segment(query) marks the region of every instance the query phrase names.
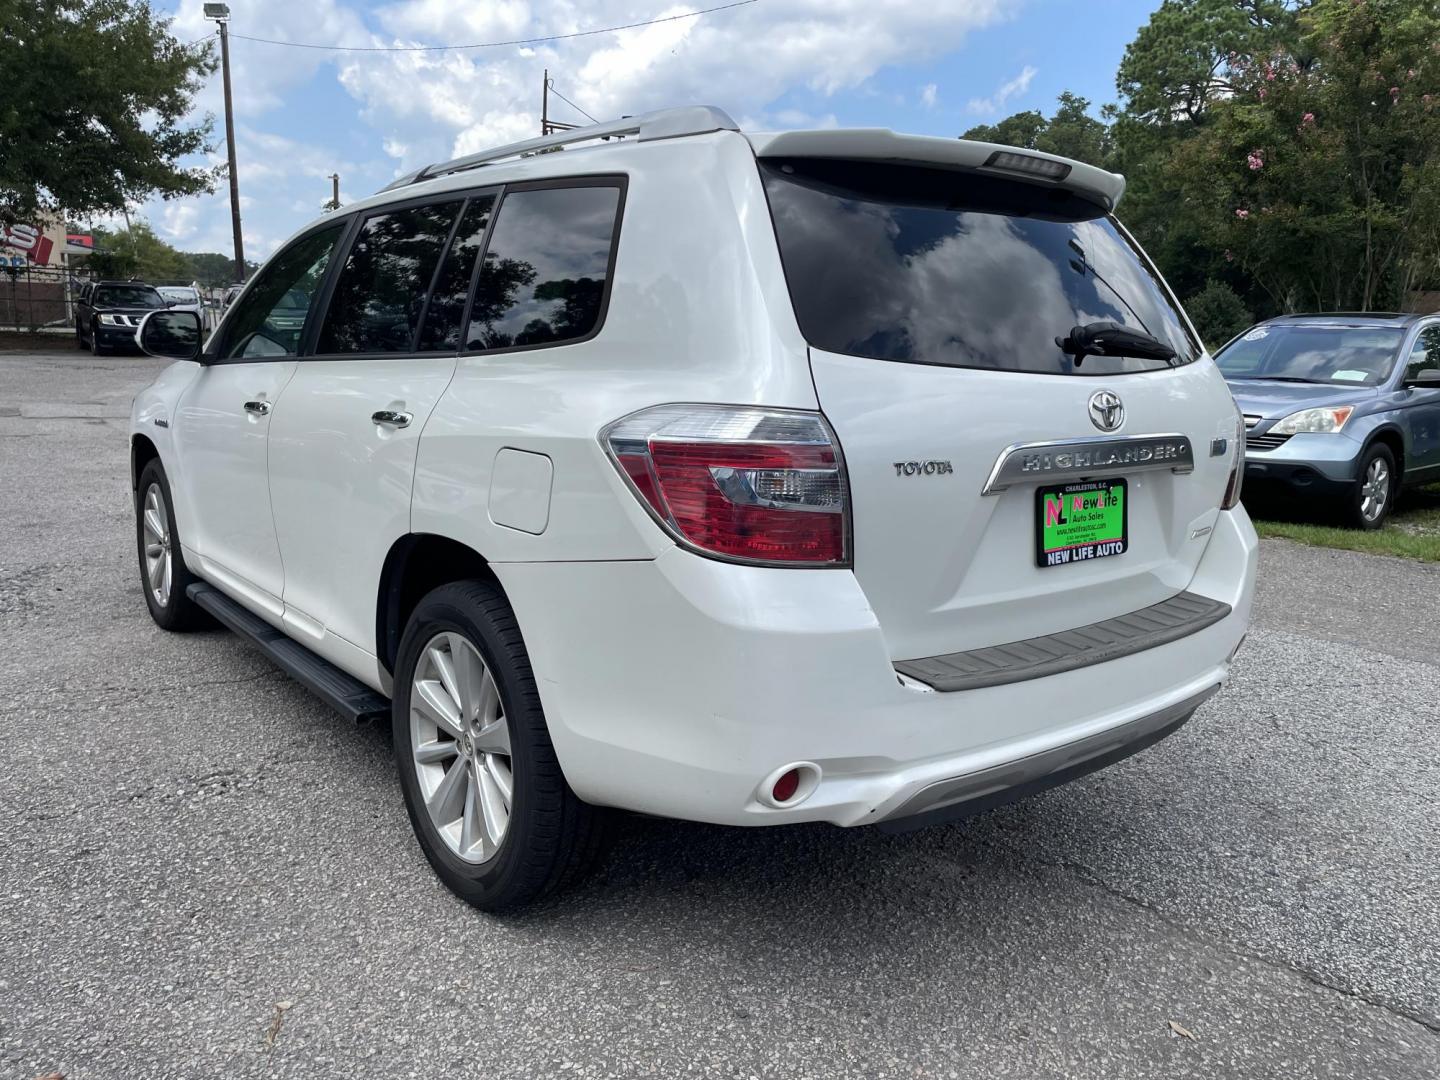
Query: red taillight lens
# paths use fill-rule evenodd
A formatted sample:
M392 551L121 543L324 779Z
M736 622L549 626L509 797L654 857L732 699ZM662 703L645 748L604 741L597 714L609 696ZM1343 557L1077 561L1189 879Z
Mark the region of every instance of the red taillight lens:
M1221 510L1229 510L1238 505L1241 499L1245 467L1246 430L1243 416L1237 419L1237 432L1235 442L1235 451L1232 461L1232 468L1221 504Z
M839 449L819 414L736 406L659 406L620 420L602 432L602 442L632 487L662 525L694 549L731 559L773 564L846 565L848 558L848 491Z

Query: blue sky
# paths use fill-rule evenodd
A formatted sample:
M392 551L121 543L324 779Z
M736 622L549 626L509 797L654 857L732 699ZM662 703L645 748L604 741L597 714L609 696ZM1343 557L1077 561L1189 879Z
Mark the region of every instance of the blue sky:
M328 173L340 172L343 200L358 199L419 164L538 133L540 74L548 66L557 89L599 119L692 101L720 105L751 129L871 125L949 137L1023 109L1050 111L1060 90L1071 89L1099 106L1114 99L1114 72L1125 47L1160 0L759 0L746 6L642 28L541 45L443 53L371 53L304 50L231 39L246 255L262 257L314 216L329 193ZM360 46L458 44L575 32L693 11L723 0L386 0L231 0L233 34L293 41ZM223 187L214 196L147 204L139 209L161 235L184 250L230 251L228 205ZM175 36L192 41L208 32L198 0L157 5L175 16ZM197 101L197 110L216 115L216 163L224 148L218 73ZM555 102L555 119L584 120Z

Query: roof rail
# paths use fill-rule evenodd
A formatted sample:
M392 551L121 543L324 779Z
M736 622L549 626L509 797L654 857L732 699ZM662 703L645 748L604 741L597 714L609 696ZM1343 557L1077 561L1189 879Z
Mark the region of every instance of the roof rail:
M657 111L508 144L444 162L431 164L394 181L380 190L387 191L447 175L510 159L528 156L594 140L636 136L640 142L702 134L720 130L739 131L738 125L725 111L711 106L686 106Z

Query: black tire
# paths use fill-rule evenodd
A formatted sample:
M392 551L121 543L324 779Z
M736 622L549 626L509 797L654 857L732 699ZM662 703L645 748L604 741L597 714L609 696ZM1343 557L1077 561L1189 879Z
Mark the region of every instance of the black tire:
M89 344L91 353L95 356L104 356L109 354L110 348L102 344L97 330L92 323Z
M395 675L392 720L392 734L402 792L415 835L428 861L448 888L473 906L492 913L520 908L576 881L596 862L609 835L610 812L581 802L566 783L552 744L526 649L511 607L496 585L474 580L445 584L426 595L415 608L402 637ZM485 862L468 862L451 849L431 819L423 797L411 742L411 699L417 665L436 634L458 633L474 647L495 681L508 730L513 791L508 824L494 854Z
M77 348L83 350L87 348L82 331L81 321L77 319L75 323L75 344Z
M1393 506L1401 481L1392 451L1381 442L1370 446L1363 456L1346 506L1345 520L1350 527L1366 531L1376 530L1383 526ZM1376 509L1374 494L1376 475L1372 475L1372 470L1378 470L1384 476L1384 493Z
M149 611L156 624L167 631L181 632L212 626L212 619L187 595L186 588L198 579L185 567L175 521L173 500L163 466L157 457L147 463L141 473L135 497L137 550L142 590ZM153 485L158 487L164 501L164 513L170 564L170 588L163 602L151 586L145 524L146 500Z

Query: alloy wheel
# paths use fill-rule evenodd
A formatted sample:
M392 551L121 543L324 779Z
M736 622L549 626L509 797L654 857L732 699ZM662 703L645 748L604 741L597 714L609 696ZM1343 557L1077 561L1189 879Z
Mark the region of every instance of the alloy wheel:
M169 604L173 575L171 541L168 512L163 492L159 483L151 483L145 493L142 512L142 532L147 583L154 601L162 608Z
M1377 456L1369 465L1362 481L1360 513L1366 521L1375 522L1382 514L1387 504L1390 491L1390 470L1384 459Z
M509 730L495 679L473 644L459 633L444 632L434 635L421 651L410 689L410 727L412 755L420 789L430 820L452 853L468 863L483 863L496 856L508 830L514 791Z

